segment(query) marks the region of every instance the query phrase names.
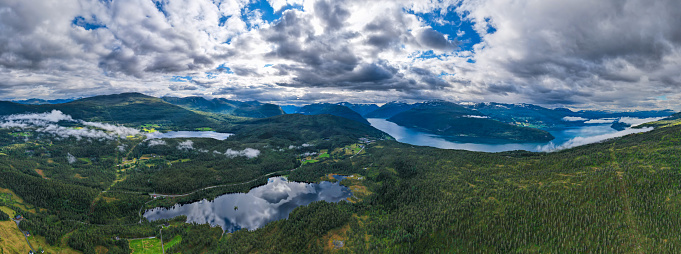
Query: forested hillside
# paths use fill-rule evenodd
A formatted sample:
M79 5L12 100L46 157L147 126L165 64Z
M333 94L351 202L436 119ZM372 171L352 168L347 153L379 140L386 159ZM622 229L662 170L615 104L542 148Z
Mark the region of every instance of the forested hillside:
M146 241L160 244L160 227L167 253L308 253L312 252L379 253L527 253L675 253L681 250L681 194L678 190L681 164L681 126L675 116L655 123L658 128L652 131L551 153L512 152L488 153L420 147L396 142L388 135L366 124L331 115L283 115L261 119L231 118L218 114L198 113L155 99L137 95L118 95L48 106L12 104L4 110L46 112L56 107L86 120L125 124L141 133L121 136L93 123L74 121L60 121L29 128L20 124L38 121L25 115L12 118L28 120L15 122L3 118L0 140L0 216L23 215L19 228L14 222L1 224L3 232L12 232L24 240L22 230L38 236L27 241L49 253L68 252L99 253L138 253L144 245L139 238L156 237ZM140 215L148 209L213 199L227 193L247 192L268 182L268 176L286 176L289 181L307 182L336 181L333 174L349 176L340 182L352 191L353 197L338 203L317 202L295 208L286 219L270 223L259 229L224 233L220 228L186 223L187 217L150 221ZM148 139L142 133L165 125L191 129L200 123L202 131L215 123L235 135L222 140L207 138ZM150 115L148 124L139 112L130 112L128 120L106 115L152 106L207 122L187 123L173 115L164 118L159 112ZM470 109L449 107L454 111L439 111L454 115L471 114Z
M236 116L256 118L263 118L285 114L283 110L277 105L266 103L261 103L256 101L244 102L233 100L229 100L222 98L217 98L210 100L200 97L162 97L161 99L169 103L187 108L189 109L215 113L227 114Z

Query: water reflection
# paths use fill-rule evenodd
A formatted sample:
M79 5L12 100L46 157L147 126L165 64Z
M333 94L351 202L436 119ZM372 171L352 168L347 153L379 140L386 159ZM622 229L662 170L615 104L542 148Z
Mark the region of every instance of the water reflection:
M219 140L224 140L234 134L228 133L220 133L212 131L170 131L172 132L160 133L162 132L147 133L146 136L151 139L172 138L211 138Z
M372 126L393 136L397 141L414 145L435 147L445 149L457 149L473 151L490 152L498 152L518 150L535 151L553 151L557 149L569 148L579 145L603 141L603 140L643 131L648 131L651 129L627 129L623 131L618 131L610 127L610 123L606 124L593 124L580 127L552 130L548 131L556 138L550 142L542 143L500 143L496 144L482 143L468 143L449 141L435 135L421 132L400 126L385 119L369 118L368 120Z
M324 182L317 184L290 182L284 177L275 177L269 179L266 185L254 188L247 193L228 194L221 196L210 202L205 200L185 205L177 205L169 209L163 208L157 208L146 211L143 216L149 220L168 219L183 215L187 215L187 222L194 222L202 224L208 223L214 226L220 226L227 232L233 232L243 228L251 230L259 228L272 221L288 218L288 214L299 206L307 205L316 201L338 202L352 196L351 191L338 183Z

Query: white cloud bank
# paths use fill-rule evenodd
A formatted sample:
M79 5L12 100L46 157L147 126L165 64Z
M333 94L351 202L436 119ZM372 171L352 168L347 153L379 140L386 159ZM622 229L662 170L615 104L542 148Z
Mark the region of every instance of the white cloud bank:
M647 128L636 129L628 128L622 131L594 136L588 137L575 137L560 145L557 145L552 142L546 145L540 146L537 147L537 151L544 152L549 152L562 150L584 145L589 144L596 143L619 137L631 134L646 132L654 129L651 127L645 127Z
M139 134L138 130L122 126L73 119L70 115L63 114L63 112L54 109L53 111L46 113L16 114L3 117L0 117L0 128L15 128L23 130L31 130L36 132L47 133L63 138L73 137L79 140L84 138L101 140L108 139L124 138L128 136L133 136ZM58 125L60 121L74 122L95 128L69 128Z
M189 140L185 140L187 141L180 142L177 147L177 149L182 150L192 150L194 149L193 145L193 141Z
M221 153L217 151L213 151L213 153L218 154L223 154L228 157L231 158L235 158L239 156L248 158L249 159L255 158L259 156L261 152L257 149L250 148L246 148L243 150L238 150L228 149L223 153Z
M567 116L561 119L564 121L587 121L588 119L581 117L577 117Z

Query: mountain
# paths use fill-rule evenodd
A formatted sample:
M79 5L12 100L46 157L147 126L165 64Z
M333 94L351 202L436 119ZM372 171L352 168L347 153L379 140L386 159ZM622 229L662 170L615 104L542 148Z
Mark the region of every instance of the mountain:
M666 109L664 110L659 110L637 111L627 111L617 112L611 111L589 110L583 110L574 112L569 116L575 116L587 118L591 119L606 118L612 118L629 117L642 118L665 117L671 116L675 112L672 110Z
M563 127L583 124L583 122L573 121L563 121L564 117L574 115L573 112L567 109L554 110L531 104L507 104L491 102L487 102L485 103L475 103L461 104L465 107L476 110L489 117L496 120L513 125L537 128L546 128Z
M356 121L349 121L345 118L328 114L316 115L288 114L269 118L247 120L236 125L229 131L237 134L229 139L244 142L262 142L262 140L275 140L275 142L287 146L292 143L300 143L323 139L338 143L356 142L359 137L390 138L389 135L369 125Z
M262 103L255 101L244 102L232 100L228 100L223 98L217 98L210 100L200 97L171 97L167 96L160 99L169 103L187 108L192 110L233 115L238 116L256 118L263 118L285 114L285 112L277 105L266 103Z
M335 104L347 107L361 115L364 116L374 111L379 108L377 105L373 104L355 104L347 102L341 102Z
M105 95L86 98L60 104L27 105L8 102L0 102L0 115L4 115L20 113L40 113L58 110L77 119L96 122L103 122L136 126L147 124L154 124L161 125L160 129L187 130L192 130L196 128L207 127L221 128L222 126L205 116L166 102L158 98L136 93L122 93L124 94Z
M62 99L46 100L42 99L32 98L33 99L19 100L11 101L13 102L21 104L39 105L44 104L58 104L70 102L75 100L77 99Z
M424 132L440 135L447 139L462 141L474 141L496 142L500 141L527 142L545 142L555 139L551 134L543 130L526 127L517 126L501 122L490 118L473 109L468 108L449 102L429 102L416 104L416 107L398 114L388 119L390 121L402 126L410 128L414 128Z
M284 105L280 106L285 113L288 114L293 114L297 112L301 107L293 105Z
M314 115L327 114L341 117L356 121L367 125L371 124L359 114L356 112L344 106L337 105L333 104L323 103L321 104L315 104L307 105L299 109L297 113L305 115Z
M414 107L414 105L405 103L397 102L390 102L385 104L371 112L365 115L366 118L381 118L386 119L405 111L406 111Z
M681 124L681 112L678 112L660 120L652 122L642 124L635 127L633 128L655 127L653 128L664 127L668 127L672 126L679 125Z
M674 111L668 110L636 111L624 112L618 112L591 110L573 111L566 108L562 108L550 109L535 105L522 103L516 104L509 104L489 102L483 103L463 103L462 105L468 108L474 109L496 120L514 125L521 126L547 129L554 128L561 128L584 125L586 121L593 119L629 117L640 118L663 117L671 115ZM621 124L617 124L612 127L618 129L627 128ZM571 117L576 120L571 121L565 120Z

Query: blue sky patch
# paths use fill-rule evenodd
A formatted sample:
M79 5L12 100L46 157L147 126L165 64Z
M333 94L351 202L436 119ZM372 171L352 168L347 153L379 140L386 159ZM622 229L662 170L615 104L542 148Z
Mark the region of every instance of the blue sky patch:
M419 55L415 56L418 59L425 59L440 58L438 57L442 55L435 54L433 50L427 50L429 51L421 52Z
M294 9L303 10L303 6L299 5L288 5L275 12L273 8L268 1L264 0L258 0L254 1L245 6L245 7L242 11L241 19L246 22L248 29L252 29L252 25L248 19L249 15L258 10L261 14L261 19L267 23L271 23L275 22L281 18L284 11Z
M76 16L72 21L73 25L82 27L87 30L92 30L102 28L106 28L106 25L103 24L97 21L96 16L92 16L92 19L88 21L84 17L80 16Z
M219 26L223 27L224 26L226 22L231 16L221 16L219 19Z
M479 43L483 40L473 27L474 23L469 20L463 19L454 11L455 7L450 7L444 15L441 14L441 9L437 9L430 13L415 13L407 9L407 13L412 14L422 19L426 24L431 26L434 30L447 35L449 40L459 40L459 50L466 51L472 51L474 45Z
M169 80L172 82L188 82L192 80L194 78L191 76L174 76Z
M234 73L230 68L225 66L225 64L221 64L218 68L216 68L217 70L225 73L232 74Z
M155 5L158 11L162 13L165 17L168 17L168 13L165 11L164 6L165 4L163 0L154 0Z

